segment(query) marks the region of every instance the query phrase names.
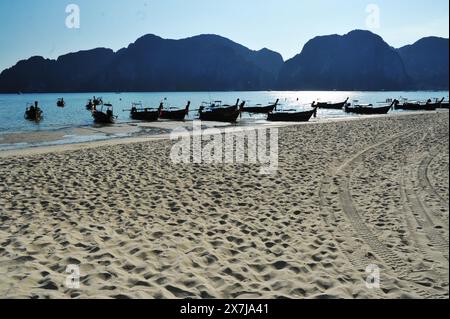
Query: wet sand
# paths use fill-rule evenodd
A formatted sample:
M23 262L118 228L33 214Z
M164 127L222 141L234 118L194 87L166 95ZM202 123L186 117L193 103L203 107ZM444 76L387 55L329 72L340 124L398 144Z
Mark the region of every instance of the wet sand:
M5 152L0 157L0 298L331 298L448 298L448 252L449 140L448 112L388 116L279 127L279 167L276 175L259 175L259 167L251 164L172 164L169 155L173 143L163 137L123 140ZM81 278L79 290L66 287L67 265L79 265ZM366 267L375 264L380 270L380 288L369 289L366 285Z
M139 122L119 123L112 125L96 125L68 128L56 130L43 130L0 134L0 156L4 156L7 151L14 155L16 150L27 150L31 148L38 148L50 146L56 146L52 149L61 149L61 146L75 144L85 144L87 143L96 145L100 142L122 139L127 139L121 143L126 143L132 140L138 140L147 137L150 139L159 138L163 138L167 139L169 135L174 129L181 128L192 130L193 121L185 121L181 122L173 121L160 121L156 122ZM232 126L235 127L260 126L271 126L271 124L256 124L253 122L248 123L244 122L237 125L225 123L213 122L206 122L201 125L205 128L223 128ZM112 141L113 144L119 141Z

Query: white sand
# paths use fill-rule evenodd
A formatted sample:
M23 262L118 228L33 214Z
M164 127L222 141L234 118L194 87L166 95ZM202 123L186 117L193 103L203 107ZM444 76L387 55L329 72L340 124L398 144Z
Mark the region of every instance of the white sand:
M292 126L280 129L278 174L264 177L254 165L173 165L169 158L172 142L164 140L140 142L135 139L3 153L0 159L0 298L118 298L122 297L143 298L273 298L278 297L305 298L448 298L448 254L449 138L448 112L368 118L363 120ZM80 265L81 285L78 290L65 287L66 268L70 264ZM365 269L370 263L380 266L381 289L367 289Z

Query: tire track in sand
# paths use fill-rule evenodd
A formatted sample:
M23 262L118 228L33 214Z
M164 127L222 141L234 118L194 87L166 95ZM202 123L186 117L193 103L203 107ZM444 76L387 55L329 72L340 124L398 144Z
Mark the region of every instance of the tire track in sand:
M448 262L449 255L448 252L449 248L448 239L444 235L439 232L438 228L443 229L443 225L446 225L439 219L430 213L428 208L421 198L419 192L414 185L415 176L414 175L414 169L407 166L402 175L401 186L403 190L402 195L406 197L402 200L405 208L407 208L414 216L419 226L420 226L431 243L433 248L439 250Z
M433 197L440 202L443 207L448 207L448 201L443 198L436 190L432 185L430 181L428 171L429 173L429 168L431 164L436 157L436 155L434 156L427 155L420 163L418 169L418 177L419 185L424 191L428 193L429 196Z
M408 280L410 288L419 295L426 298L441 297L446 297L439 291L414 283L413 279L408 277L414 272L407 263L380 241L376 235L370 230L356 210L349 190L350 178L355 167L360 165L381 147L401 137L407 138L418 132L412 132L406 135L402 133L397 134L386 140L370 146L357 154L341 165L331 176L324 179L321 185L320 194L322 207L330 211L323 215L326 222L330 226L329 213L333 214L328 208L333 203L327 195L337 196L345 216L350 223L357 236L363 240L382 261L400 277ZM344 251L352 264L361 269L361 265L368 265L370 260L367 256L363 256L355 254L350 254ZM333 193L333 186L336 188Z
M429 180L428 173L429 166L438 153L434 152L435 156L431 156L431 150L430 143L426 143L426 138L433 135L433 131L425 132L420 142L418 147L425 146L425 155L412 163L408 164L407 159L404 158L400 183L402 201L404 209L410 216L414 216L418 226L422 229L431 244L424 253L428 254L430 248L437 250L442 254L447 261L449 256L448 252L449 248L448 239L448 219L444 222L441 215L435 212L435 209L426 204L426 194L439 203L441 207L447 208L448 204L436 191Z

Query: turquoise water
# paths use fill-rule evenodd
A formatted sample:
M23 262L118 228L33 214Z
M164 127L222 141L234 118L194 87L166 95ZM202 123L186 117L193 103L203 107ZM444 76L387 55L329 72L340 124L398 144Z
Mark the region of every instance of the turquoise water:
M124 109L129 109L132 102L142 102L145 107L157 107L162 100L166 99L166 105L171 107L184 108L189 99L191 103L191 109L196 110L203 101L213 101L220 100L228 104L234 104L237 98L247 101L248 105L261 104L267 104L279 98L281 104L280 109L296 109L301 110L307 108L312 101L328 101L339 102L350 96L350 101L357 100L361 103L371 103L376 104L390 98L398 98L403 97L412 100L426 100L430 98L448 98L449 92L445 91L436 92L309 92L206 92L154 93L109 93L31 94L0 94L0 134L29 131L55 130L74 127L92 126L93 122L90 112L85 109L86 101L94 96L102 97L104 102L112 103L119 122L131 122L129 115ZM26 103L37 101L44 113L44 119L38 124L24 120L24 114ZM333 118L350 116L339 110L319 110L318 118ZM265 115L250 115L244 114L242 120L248 122L265 122ZM58 108L55 103L59 97L64 97L66 104L66 108ZM197 116L197 112L191 112L188 119L193 119Z

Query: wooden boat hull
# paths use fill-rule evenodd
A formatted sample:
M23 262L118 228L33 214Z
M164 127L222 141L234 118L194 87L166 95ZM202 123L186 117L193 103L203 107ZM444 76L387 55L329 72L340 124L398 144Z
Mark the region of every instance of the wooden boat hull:
M325 109L334 109L338 110L341 109L346 106L349 99L348 98L343 102L336 103L320 102L315 104L318 108Z
M102 124L114 124L114 117L113 115L109 115L103 112L98 111L94 111L92 114L95 123Z
M267 120L269 121L288 122L308 122L317 110L313 110L304 112L290 113L269 113L268 116Z
M163 110L161 107L161 111L160 118L162 119L178 121L184 121L189 112L189 110L191 102L189 100L184 110Z
M160 117L162 119L180 121L184 121L187 113L185 110L181 110L177 111L162 111Z
M324 109L334 109L338 110L342 109L345 106L347 102L343 102L339 103L318 103L316 104L319 108Z
M427 111L432 111L436 110L437 106L438 105L434 103L432 104L422 104L404 103L406 104L396 106L396 109L403 110L409 110L416 111L420 110Z
M201 121L207 121L222 122L235 123L240 115L240 111L235 107L232 109L228 108L224 109L218 109L206 111L200 111L199 113L199 117Z
M389 112L392 107L393 106L388 106L384 107L347 107L345 108L345 112L349 113L353 113L357 114L366 115L387 114Z
M139 111L135 112L131 112L130 115L133 120L136 120L150 122L158 121L158 120L160 116L160 111Z
M275 103L265 106L245 107L245 101L241 106L241 111L246 113L263 114L267 114L273 112L276 108L278 104L279 100L278 98Z

